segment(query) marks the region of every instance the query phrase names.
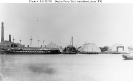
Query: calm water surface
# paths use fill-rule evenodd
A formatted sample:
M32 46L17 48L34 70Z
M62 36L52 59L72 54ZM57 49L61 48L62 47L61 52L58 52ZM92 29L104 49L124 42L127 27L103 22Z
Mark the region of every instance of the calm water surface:
M133 81L133 60L123 60L122 55L104 54L88 55L84 55L80 54L76 55L65 55L61 54L59 55L0 55L1 58L0 63L0 81Z

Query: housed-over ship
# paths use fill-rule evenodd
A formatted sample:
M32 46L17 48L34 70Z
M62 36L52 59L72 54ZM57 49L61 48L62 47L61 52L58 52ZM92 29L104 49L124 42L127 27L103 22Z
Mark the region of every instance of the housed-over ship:
M57 48L59 47L52 43L49 44L45 47L26 47L23 45L19 43L14 43L14 40L12 43L11 39L11 35L9 35L9 40L4 40L4 24L2 21L1 33L1 37L0 50L0 54L57 54L61 53L59 48Z

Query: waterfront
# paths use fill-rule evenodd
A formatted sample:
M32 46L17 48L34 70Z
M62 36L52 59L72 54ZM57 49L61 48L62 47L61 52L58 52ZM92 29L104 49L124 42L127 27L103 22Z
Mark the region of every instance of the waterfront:
M96 54L88 55L83 54L71 55L60 54L58 55L1 55L1 66L0 64L1 70L1 81L133 81L132 75L133 69L133 60L123 60L122 56L121 54L117 55L111 54Z

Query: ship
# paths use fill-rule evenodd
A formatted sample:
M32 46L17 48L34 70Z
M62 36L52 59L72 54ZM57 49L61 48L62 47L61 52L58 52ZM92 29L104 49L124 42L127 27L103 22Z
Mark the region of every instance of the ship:
M28 47L30 46L25 47L25 45L23 45L20 43L14 43L14 37L13 39L13 43L11 40L11 35L9 35L9 40L4 40L4 24L2 21L1 31L1 35L0 50L0 54L60 54L61 53L59 47L58 49L56 45L52 43L49 44L45 47ZM54 47L51 47L51 44L53 44Z
M71 37L70 45L66 46L63 50L62 53L65 54L77 54L78 51L77 50L73 45L73 37Z
M22 50L14 49L9 49L5 50L2 50L2 54L59 54L62 53L58 50L26 50L20 49Z

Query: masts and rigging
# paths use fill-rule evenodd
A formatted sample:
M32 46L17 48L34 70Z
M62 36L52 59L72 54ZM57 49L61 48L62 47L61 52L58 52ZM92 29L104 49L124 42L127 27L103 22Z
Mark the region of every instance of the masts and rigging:
M31 47L32 41L33 40L31 35L30 43L30 47Z
M39 43L40 41L38 36L38 38L38 45L39 47Z
M13 43L15 39L14 38L13 36Z
M21 40L22 42L21 37L19 41L20 41L20 45L21 44Z

